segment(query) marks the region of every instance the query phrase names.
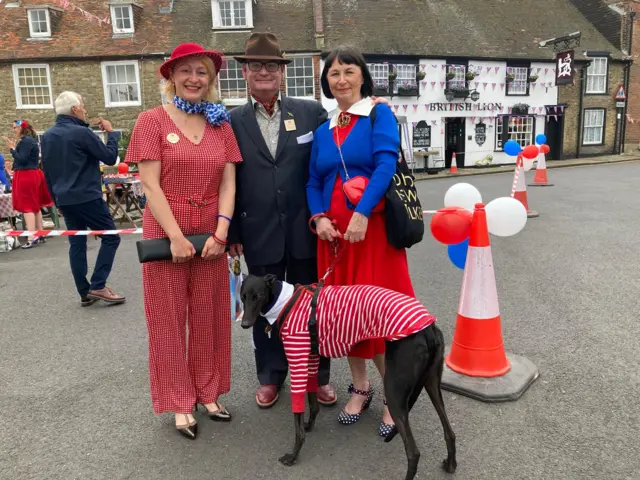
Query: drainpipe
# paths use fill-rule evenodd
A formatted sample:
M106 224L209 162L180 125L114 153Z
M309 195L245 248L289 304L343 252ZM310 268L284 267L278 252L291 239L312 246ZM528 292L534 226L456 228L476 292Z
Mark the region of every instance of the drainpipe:
M322 0L313 0L314 19L315 27L315 42L317 50L323 51L325 46L324 26L323 17L323 5Z
M628 110L629 95L630 77L630 70L632 66L633 61L632 56L632 51L634 30L634 26L636 14L635 10L631 12L630 32L628 42L628 54L630 59L625 70L625 87L627 98L626 104L622 120L622 135L621 148L620 153L624 153L625 146L626 140L626 132L627 124L626 113Z
M579 89L580 89L578 111L577 134L576 158L580 158L580 149L582 138L581 132L583 115L582 108L583 103L584 83L584 77L587 67L583 66L580 70L580 74Z

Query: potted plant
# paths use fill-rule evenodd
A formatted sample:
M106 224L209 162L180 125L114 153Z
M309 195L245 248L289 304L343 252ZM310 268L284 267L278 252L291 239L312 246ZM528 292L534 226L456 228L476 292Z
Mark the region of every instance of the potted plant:
M447 72L446 77L447 80L452 80L455 76L455 72L451 70Z
M512 106L512 113L515 114L525 115L528 114L530 106L527 104L523 103L519 103Z
M417 81L420 81L424 79L426 75L424 71L418 71L416 77Z
M507 83L511 83L515 78L515 74L512 72L508 72L506 75L506 81Z
M384 80L375 80L374 83L373 91L373 95L378 96L383 96L388 95L389 91L389 82Z
M528 79L530 83L531 82L536 82L538 78L538 75L536 74L531 74Z
M470 71L466 73L465 78L468 81L470 81L474 79L476 75L474 72Z
M390 71L388 77L388 79L390 83L395 81L397 77L397 75L395 71Z
M398 96L418 96L418 90L417 83L407 81L403 81L398 87Z

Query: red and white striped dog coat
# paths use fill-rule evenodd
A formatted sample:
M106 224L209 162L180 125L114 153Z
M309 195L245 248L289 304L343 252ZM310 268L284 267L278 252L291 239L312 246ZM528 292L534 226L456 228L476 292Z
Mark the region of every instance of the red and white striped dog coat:
M319 354L326 357L339 358L347 356L353 346L362 341L377 338L383 338L388 341L398 340L425 329L436 320L417 299L385 288L364 285L348 286L336 286L331 285L322 287L318 297L316 311ZM310 287L299 286L280 312L277 320L291 374L292 409L295 414L305 412L305 392L317 390L318 355L312 354L309 330L309 322L314 285ZM294 290L283 281L283 292Z

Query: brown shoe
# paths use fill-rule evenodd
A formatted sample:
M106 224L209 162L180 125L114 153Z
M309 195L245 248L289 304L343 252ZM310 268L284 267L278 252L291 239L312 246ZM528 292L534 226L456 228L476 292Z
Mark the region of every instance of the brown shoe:
M125 297L116 294L112 289L108 287L104 287L103 289L97 290L90 290L87 295L87 299L102 300L108 303L115 304L120 304L125 302Z
M337 396L335 390L331 384L326 384L328 385L318 386L317 393L317 398L319 403L323 405L328 406L334 405L337 401Z
M269 408L275 404L279 397L278 389L278 385L261 385L256 393L256 402L260 408Z

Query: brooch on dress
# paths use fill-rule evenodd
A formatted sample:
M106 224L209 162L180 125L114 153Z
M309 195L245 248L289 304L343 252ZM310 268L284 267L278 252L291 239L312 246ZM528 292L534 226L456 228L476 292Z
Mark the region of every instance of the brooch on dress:
M351 120L351 115L347 113L341 112L338 117L337 122L338 127L343 127L348 126Z
M175 133L169 133L166 138L169 143L176 144L179 140L179 136Z

